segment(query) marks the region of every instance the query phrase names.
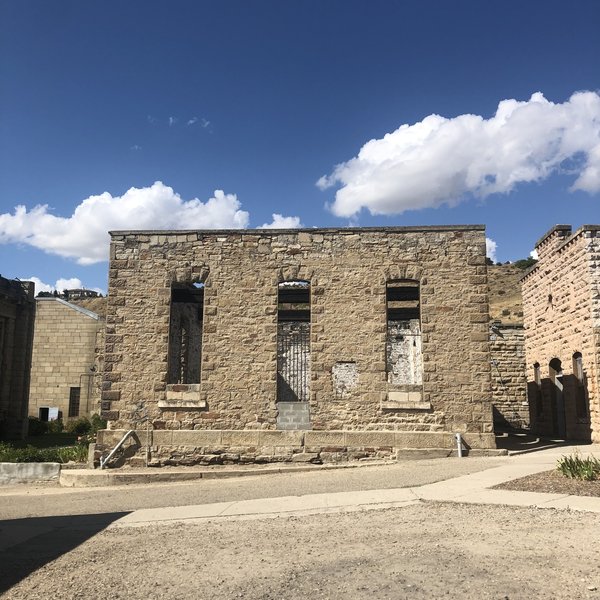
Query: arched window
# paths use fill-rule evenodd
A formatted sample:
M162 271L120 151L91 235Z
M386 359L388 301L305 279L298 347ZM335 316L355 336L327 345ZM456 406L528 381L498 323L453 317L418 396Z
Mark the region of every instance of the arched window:
M581 352L575 352L572 357L573 363L573 374L576 380L575 398L576 404L576 414L578 418L586 418L588 414L587 384L586 377L583 366L583 360Z
M200 384L201 370L202 336L204 305L204 282L199 282L183 284L173 284L171 290L169 337L168 378L168 384Z
M386 366L388 383L404 385L422 385L421 327L420 320L420 297L419 282L414 280L395 280L387 283L386 290L387 331L386 352Z
M310 301L310 282L301 280L281 282L278 287L277 336L277 402L307 402L309 398L310 364L310 324L311 320Z

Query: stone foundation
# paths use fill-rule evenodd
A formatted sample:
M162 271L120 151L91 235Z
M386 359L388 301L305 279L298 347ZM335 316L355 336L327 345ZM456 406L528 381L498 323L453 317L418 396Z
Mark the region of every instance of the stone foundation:
M115 466L145 466L147 453L149 448L148 465L153 466L178 466L279 463L284 462L331 463L372 458L387 459L403 457L406 452L415 450L438 451L438 455L450 455L456 447L454 435L446 432L364 431L291 431L269 430L162 430L156 431L136 430L126 443L120 458L115 459ZM101 430L95 450L95 462L99 461L100 455L108 453L125 434L126 430ZM477 451L496 450L494 434L473 434L464 434L463 439L467 448Z

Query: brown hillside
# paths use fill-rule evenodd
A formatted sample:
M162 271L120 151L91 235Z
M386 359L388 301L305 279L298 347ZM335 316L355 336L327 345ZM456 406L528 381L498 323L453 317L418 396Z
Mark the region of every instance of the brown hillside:
M500 320L504 323L510 324L523 323L523 312L520 279L525 271L513 265L489 265L488 270L489 302L490 306L490 316L491 320Z
M100 317L105 318L106 314L107 297L98 297L96 298L89 298L78 300L72 300L71 303L91 311L99 315Z

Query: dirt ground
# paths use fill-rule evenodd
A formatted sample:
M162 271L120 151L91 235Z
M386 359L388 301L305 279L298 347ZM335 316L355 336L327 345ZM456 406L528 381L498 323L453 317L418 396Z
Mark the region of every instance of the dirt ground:
M388 510L269 519L190 523L105 530L35 571L1 597L8 599L91 599L102 598L155 599L159 598L289 600L312 598L337 600L352 598L419 600L452 597L464 599L565 599L600 598L600 515L563 511L433 503L420 503ZM13 569L9 559L0 568Z
M529 491L533 492L565 494L581 496L587 496L600 497L600 480L590 481L584 481L567 478L555 469L553 469L504 483L497 486L493 489L502 489L520 491Z

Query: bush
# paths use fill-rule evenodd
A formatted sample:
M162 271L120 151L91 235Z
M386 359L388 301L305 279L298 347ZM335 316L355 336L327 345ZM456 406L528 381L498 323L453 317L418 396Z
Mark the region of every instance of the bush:
M557 469L566 477L587 481L591 481L600 478L600 461L594 457L582 458L576 450L573 455L563 456L558 460Z
M47 433L51 433L53 434L62 432L64 428L64 424L62 420L58 419L59 420L48 421L46 425L47 425Z
M92 425L89 420L85 417L81 417L76 419L68 421L67 422L64 428L66 432L75 434L80 435L84 435L91 431Z
M35 417L29 417L28 422L28 436L38 436L47 433L48 429L48 424Z
M107 421L101 417L97 414L93 414L90 421L91 423L91 432L95 435L100 429L106 429Z

